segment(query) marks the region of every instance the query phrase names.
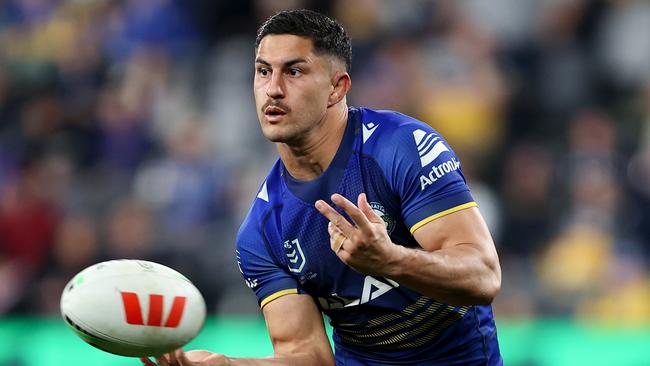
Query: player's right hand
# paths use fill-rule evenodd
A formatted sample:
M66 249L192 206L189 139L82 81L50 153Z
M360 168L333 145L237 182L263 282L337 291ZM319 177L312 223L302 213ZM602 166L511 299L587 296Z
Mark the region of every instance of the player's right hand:
M391 274L391 264L396 263L395 258L399 253L398 248L404 248L393 243L387 231L385 222L373 210L369 204L365 193L360 193L356 205L340 194L333 194L331 200L337 206L342 208L352 220L352 223L322 199L315 202L316 209L329 220L328 231L330 238L330 246L344 263L361 273L369 275L375 275L387 277Z
M185 352L181 349L174 351L174 352L159 356L154 357L156 361L155 363L148 358L139 358L143 365L148 366L225 366L230 365L229 359L223 355L203 350L196 350Z

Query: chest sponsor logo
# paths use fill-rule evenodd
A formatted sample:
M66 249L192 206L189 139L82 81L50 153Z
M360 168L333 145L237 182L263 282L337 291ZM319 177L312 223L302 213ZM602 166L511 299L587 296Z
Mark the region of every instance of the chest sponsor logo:
M440 164L433 164L428 174L420 176L421 191L423 190L437 181L443 177L447 174L457 170L460 168L460 163L453 156L452 158Z
M386 209L380 203L376 202L370 202L369 204L375 213L382 218L385 224L388 234L391 234L393 230L395 227L395 220L389 216Z
M306 260L302 249L298 239L294 239L290 241L288 240L284 242L285 253L288 259L288 269L292 272L299 273L303 270Z
M380 280L369 275L364 277L364 284L359 298L348 298L340 296L336 293L331 294L328 298L320 297L318 299L321 307L326 310L357 306L367 303L385 294L394 288L400 287L398 283L392 280L384 278Z

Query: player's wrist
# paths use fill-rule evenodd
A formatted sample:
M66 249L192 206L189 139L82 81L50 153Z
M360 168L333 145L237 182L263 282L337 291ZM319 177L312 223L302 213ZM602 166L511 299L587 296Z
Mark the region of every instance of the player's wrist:
M402 276L407 268L406 264L408 255L408 252L406 247L392 243L390 249L389 254L385 263L383 276L390 278L398 278Z

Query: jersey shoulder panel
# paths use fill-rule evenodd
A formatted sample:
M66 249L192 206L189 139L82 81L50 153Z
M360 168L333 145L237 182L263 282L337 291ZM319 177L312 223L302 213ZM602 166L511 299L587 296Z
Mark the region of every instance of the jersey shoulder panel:
M360 108L361 113L362 135L362 146L361 151L362 155L373 157L384 169L393 168L389 165L405 159L413 160L419 152L417 142L422 140L420 135L432 134L441 137L432 127L425 123L414 118L398 112L387 110L374 110L366 108ZM438 148L442 148L441 144Z
M360 149L361 155L372 158L380 167L390 187L402 203L402 214L412 233L424 223L451 212L475 205L462 172L460 161L449 144L437 131L427 124L416 119L394 111L377 111L363 108L362 115L363 142Z

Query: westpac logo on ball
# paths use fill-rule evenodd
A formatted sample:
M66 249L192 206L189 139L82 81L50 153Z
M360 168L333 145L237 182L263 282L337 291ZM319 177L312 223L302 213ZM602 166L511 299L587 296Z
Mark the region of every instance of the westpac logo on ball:
M164 324L162 322L163 312L164 296L159 294L149 294L149 304L146 325L144 321L140 302L137 294L133 292L120 292L122 299L123 306L125 314L126 322L133 325L142 325L175 328L179 326L184 311L187 298L184 296L174 296L171 309Z

